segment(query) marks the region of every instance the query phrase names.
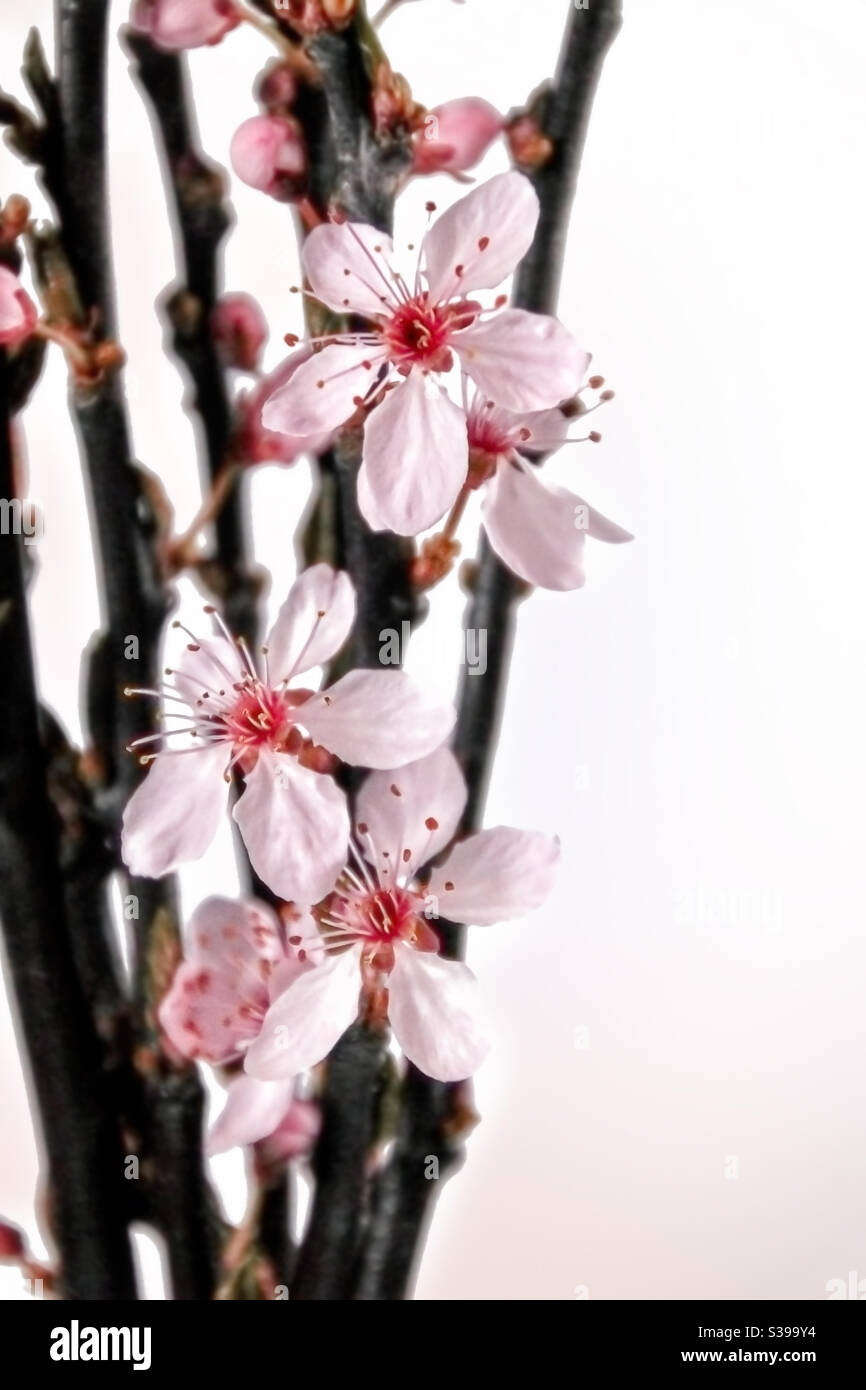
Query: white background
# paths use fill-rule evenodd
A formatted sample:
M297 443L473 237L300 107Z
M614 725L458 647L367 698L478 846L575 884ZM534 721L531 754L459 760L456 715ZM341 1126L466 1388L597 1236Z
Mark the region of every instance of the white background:
M417 1291L427 1299L823 1298L830 1279L866 1276L864 1049L864 551L863 388L866 6L854 0L625 0L625 24L606 65L592 120L565 268L561 312L618 393L601 422L603 445L563 451L549 470L637 533L633 546L591 552L587 588L575 595L537 593L524 605L487 823L525 824L562 835L564 869L551 903L527 922L472 932L469 960L484 984L496 1045L476 1084L483 1122L470 1141L467 1167L444 1188ZM182 524L197 506L197 472L175 367L164 359L152 303L174 272L148 119L116 46L111 65L111 177L121 316L137 454L165 480ZM390 20L383 34L393 61L428 105L472 91L508 110L553 70L566 0L420 0ZM46 513L34 602L40 676L47 698L78 735L76 663L98 619L78 467L63 407L64 368L54 356L26 422L32 495ZM227 250L227 284L258 296L274 329L268 364L279 361L281 333L298 328L297 263L285 209L235 183L238 225ZM251 30L191 58L207 151L224 164L232 130L254 109L249 89L266 47ZM37 1158L10 1023L3 1015L0 1212L31 1227ZM293 575L292 532L310 481L307 466L262 470L252 481L258 558L273 570L272 610ZM431 619L413 644L409 667L447 696L456 683L460 594L453 582L434 593ZM30 23L51 33L48 0L19 0L0 20L4 86L24 96L12 68ZM184 878L185 903L234 886L222 848ZM403 201L403 241L417 236L417 208L431 195L443 205L461 190L441 180L414 186ZM0 190L31 193L31 175L1 153ZM238 1155L218 1166L233 1215L243 1204ZM19 1275L0 1270L5 1297L19 1297ZM498 148L480 172L506 167ZM143 1252L158 1296L152 1249Z

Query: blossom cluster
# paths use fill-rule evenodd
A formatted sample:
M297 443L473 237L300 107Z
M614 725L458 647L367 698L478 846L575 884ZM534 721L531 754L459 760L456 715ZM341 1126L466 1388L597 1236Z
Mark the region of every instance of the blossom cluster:
M353 669L332 682L312 676L340 655L356 623L356 593L349 575L320 562L299 574L259 653L234 637L212 607L205 635L184 628L186 648L160 690L130 690L161 699L166 727L132 745L148 772L125 809L121 851L131 872L155 878L203 856L229 806L251 864L275 903L209 897L188 922L186 954L158 1008L168 1048L231 1071L228 1101L209 1139L212 1151L255 1142L284 1157L305 1152L319 1125L306 1081L356 1019L390 1032L406 1060L437 1081L459 1081L473 1074L488 1050L471 971L443 951L439 919L480 927L514 919L542 905L552 886L560 845L549 835L501 826L464 836L467 783L448 741L456 714L400 669ZM214 309L211 333L225 364L256 377L252 390L240 397L234 456L246 464L320 454L347 433L362 440L356 499L370 530L418 538L447 517L443 537L449 542L470 494L480 492L482 522L495 552L521 580L558 591L583 585L586 536L616 544L631 536L569 489L549 485L536 465L570 440L572 423L588 412L581 394L604 383L589 374L590 357L559 319L509 306L501 289L533 244L540 206L530 178L511 170L474 187L427 227L411 267L401 266L391 237L373 226L304 213L303 293L316 303L316 337L287 336L289 357L267 376L258 367L268 328L259 307L245 295L227 295ZM258 91L265 112L244 122L232 140L231 161L240 179L270 196L302 203L307 169L302 130L294 114L298 75L288 62L267 71ZM501 116L484 101L470 97L424 113L395 82L378 92L378 118L397 106L412 130L413 173L464 176L505 128ZM136 0L133 24L168 51L218 43L250 14L232 0ZM0 341L14 344L33 331L35 311L12 273L0 267ZM347 767L368 770L355 796L346 796ZM325 15L325 0L309 1L308 22Z

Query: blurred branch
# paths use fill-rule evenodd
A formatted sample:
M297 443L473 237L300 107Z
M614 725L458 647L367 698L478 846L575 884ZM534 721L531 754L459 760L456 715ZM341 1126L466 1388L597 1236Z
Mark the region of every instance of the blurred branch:
M111 862L119 866L119 817L142 772L126 749L133 737L156 727L152 716L123 695L126 685L152 686L157 678L162 625L172 601L158 559L159 522L152 485L132 459L126 408L118 371L106 369L87 375L71 372L70 403L88 475L91 517L97 543L103 630L90 653L88 699L96 802L111 844ZM37 273L51 314L77 333L95 362L109 358L116 368L112 267L108 237L104 135L107 0L56 0L57 77L51 77L36 34L30 34L24 71L43 118L39 155L43 182L58 216L59 236L36 236ZM136 1062L143 1078L146 1139L152 1169L158 1176L151 1213L166 1239L177 1298L208 1298L213 1285L213 1234L198 1217L205 1203L200 1145L189 1142L198 1125L202 1100L193 1069L178 1070L161 1055L153 1013L166 949L177 949L177 913L173 880L129 879L125 883L126 898L137 908ZM95 914L104 912L105 879L93 882ZM185 1110L185 1123L178 1124L178 1105ZM179 1128L184 1144L170 1142Z
M444 1085L421 1075L410 1064L399 1131L389 1163L377 1185L375 1208L365 1245L355 1297L366 1300L403 1298L410 1282L441 1181L460 1159L459 1137L464 1128L466 1085ZM555 308L575 187L592 104L603 61L621 23L621 0L594 0L588 9L570 7L556 78L540 104L542 129L553 145L552 157L531 175L542 207L535 241L517 272L513 298L516 305L537 312L552 312ZM463 627L487 633L488 666L484 674L462 675L454 748L466 775L469 797L459 833L466 834L479 827L498 734L513 641L516 603L527 588L500 561L482 535ZM444 955L462 954L462 927L439 922ZM432 1183L425 1176L425 1159L438 1155L440 1180Z
M153 125L163 151L167 188L173 210L178 276L166 302L175 352L187 370L192 386L191 405L201 421L207 479L212 485L227 464L232 428L232 412L224 374L211 333L211 315L221 287L221 243L232 221L222 171L201 154L192 108L185 57L156 49L147 38L127 28L123 35L136 73L149 102ZM206 573L222 604L230 628L256 649L258 581L250 565L239 472L215 519L216 559L207 565Z
M60 861L60 826L46 787L46 754L40 738L25 589L22 541L16 534L0 535L0 668L3 672L4 715L0 725L0 902L9 968L31 1070L31 1093L35 1098L48 1160L51 1222L61 1257L61 1293L73 1300L126 1300L135 1298L135 1281L126 1227L127 1202L121 1150L91 1012L72 953ZM0 495L8 501L16 497L8 405L6 354L0 350Z

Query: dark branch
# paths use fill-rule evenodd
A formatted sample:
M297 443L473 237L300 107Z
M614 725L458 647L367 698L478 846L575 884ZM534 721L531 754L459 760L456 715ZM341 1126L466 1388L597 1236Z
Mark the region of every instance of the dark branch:
M368 1299L403 1298L415 1267L432 1200L439 1194L441 1179L454 1166L465 1088L430 1081L409 1067L400 1131L388 1166L378 1183L375 1210L367 1238L356 1297ZM555 83L543 103L543 130L554 145L552 160L532 175L541 204L541 215L534 243L519 269L513 294L516 305L537 312L552 312L555 306L575 186L592 102L605 55L621 23L621 0L594 0L588 9L571 8ZM454 745L470 790L460 833L476 830L481 820L488 779L497 740L512 645L516 602L526 588L499 560L482 537L464 627L471 631L487 631L488 664L484 674L463 675ZM439 923L445 955L461 954L463 930L451 924ZM440 1182L430 1181L424 1176L427 1155L439 1156Z
M0 535L0 668L4 673L4 716L0 724L0 901L8 960L48 1159L52 1223L62 1262L61 1286L65 1298L79 1300L125 1300L137 1296L126 1227L127 1204L121 1150L102 1068L102 1052L72 953L60 865L60 827L46 788L46 757L39 732L20 537L10 534ZM0 496L9 502L15 495L7 402L5 353L0 352Z

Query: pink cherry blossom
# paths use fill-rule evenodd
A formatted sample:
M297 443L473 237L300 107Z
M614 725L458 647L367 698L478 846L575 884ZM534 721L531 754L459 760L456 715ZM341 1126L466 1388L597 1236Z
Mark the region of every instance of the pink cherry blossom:
M211 333L220 355L227 365L248 372L254 372L258 367L262 350L268 336L268 327L261 307L253 297L243 292L225 293L217 300L211 315Z
M240 902L213 896L198 906L188 925L188 950L158 1008L158 1019L171 1046L183 1057L222 1066L239 1060L258 1035L271 1002L322 956L321 944L312 919L300 914L286 926L267 905L256 901ZM207 1150L212 1153L270 1138L275 1156L292 1157L305 1151L316 1134L319 1108L296 1098L294 1077L267 1083L241 1073L230 1081L227 1102L210 1135Z
M374 1003L387 990L387 1018L406 1057L429 1076L444 1081L465 1079L486 1056L487 1045L478 1015L474 976L463 963L441 957L430 919L442 914L452 920L483 925L515 918L541 905L551 889L559 852L558 842L542 834L501 827L483 831L458 844L425 883L422 870L454 836L466 801L466 785L453 754L444 748L402 769L370 774L358 797L353 864L347 865L331 896L314 911L322 930L328 958L295 980L271 1005L260 1033L246 1054L247 1074L273 1082L320 1062L357 1016L362 1002Z
M538 199L528 179L513 171L488 180L445 212L426 233L412 288L391 265L393 247L389 237L364 224L322 225L311 232L304 246L303 264L315 297L339 314L357 314L371 321L365 332L336 334L274 394L263 410L265 427L295 435L340 427L361 405L377 403L366 421L363 460L358 479L359 503L371 526L413 536L436 522L451 507L467 477L468 453L465 410L450 399L439 378L450 374L457 360L463 377L470 376L489 398L519 410L544 410L575 394L589 359L557 319L495 304L487 310L468 293L496 287L509 275L532 243L539 212Z
M447 102L431 110L413 137L413 168L417 174L430 174L438 172L462 173L476 165L503 129L503 118L491 104L478 97L467 97Z
M243 182L281 201L290 201L296 196L306 169L306 152L299 128L293 119L286 116L265 114L252 117L242 123L232 138L230 146L230 160L234 171Z
M261 671L242 641L235 641L214 614L218 634L207 638L191 636L188 649L164 692L167 716L176 710L177 728L136 741L139 748L164 739L164 749L144 756L155 763L125 809L121 852L131 872L155 878L203 855L211 843L228 800L231 769L236 766L244 773L245 788L232 810L256 873L281 898L304 903L316 902L330 890L344 863L350 827L345 795L331 775L337 760L379 768L416 760L440 744L454 724L454 708L435 704L404 672L396 670L353 670L319 693L290 684L299 675L330 660L347 639L355 618L355 592L349 577L321 563L306 570L294 584L267 638ZM172 735L188 741L176 748Z
M134 0L131 16L131 25L140 32L147 35L158 48L171 52L216 44L241 21L243 15L233 0Z
M238 425L232 451L241 464L273 463L291 464L305 454L316 456L328 449L333 441L334 431L319 432L306 436L292 436L266 429L262 419L263 407L272 394L291 380L300 365L310 359L312 348L304 346L295 351L274 371L260 380L251 392L241 394L237 403Z
M515 573L529 583L554 590L576 589L584 583L583 555L586 535L612 544L633 540L632 534L602 515L571 491L544 481L538 470L527 461L522 452L551 453L568 440L569 419L559 410L519 414L489 405L482 395L476 395L467 413L471 464L476 483L487 483L481 511L485 528L493 549Z
M31 335L37 323L38 313L35 305L21 285L20 280L8 267L0 264L0 346L13 346Z

